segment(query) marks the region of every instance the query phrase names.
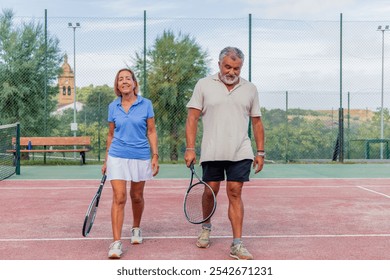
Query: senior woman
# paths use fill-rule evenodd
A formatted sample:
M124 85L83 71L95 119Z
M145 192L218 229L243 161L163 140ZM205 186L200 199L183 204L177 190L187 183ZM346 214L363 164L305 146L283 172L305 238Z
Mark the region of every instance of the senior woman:
M102 173L107 175L107 179L111 184L113 192L113 197L111 213L113 240L109 248L108 257L112 259L119 259L123 253L121 237L125 213L125 206L127 199L127 182L130 182L130 195L132 206L133 219L131 233L131 244L139 244L143 241L140 227L142 215L144 208L144 192L145 182L153 178L159 172L158 155L157 134L155 126L154 113L152 103L150 100L139 95L139 86L134 73L131 69L120 69L115 77L114 88L117 97L109 106L108 115L109 129L107 137L107 146L106 159L102 169Z

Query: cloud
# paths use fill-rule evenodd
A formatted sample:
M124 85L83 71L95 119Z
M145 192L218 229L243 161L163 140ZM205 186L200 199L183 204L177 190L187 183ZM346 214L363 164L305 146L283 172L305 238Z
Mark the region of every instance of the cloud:
M164 15L168 10L170 10L174 8L173 4L166 1L161 2L157 1L137 1L117 0L112 1L106 1L101 4L103 10L106 10L110 16L124 17L133 16L138 16L143 17L143 11L145 10L148 12L159 12Z
M69 0L65 2L58 0L39 0L26 4L26 0L2 0L2 8L13 8L17 16L44 16L44 10L47 9L49 17L143 17L143 11L147 10L147 17L187 17L210 18L240 18L252 13L253 17L285 19L318 20L338 20L340 12L344 14L349 18L355 20L364 19L387 19L390 12L390 6L386 0L296 0L226 0L222 1L216 0L175 0L165 1L145 0L141 1L137 0L82 0Z
M256 0L242 0L241 2L245 12L254 14L253 16L265 18L307 20L338 20L341 12L351 19L357 20L378 19L378 17L387 18L390 11L390 6L388 5L388 1L380 0L373 0L369 1L361 0L326 0L322 1L310 0L296 0L292 1L286 0L264 0L260 1Z

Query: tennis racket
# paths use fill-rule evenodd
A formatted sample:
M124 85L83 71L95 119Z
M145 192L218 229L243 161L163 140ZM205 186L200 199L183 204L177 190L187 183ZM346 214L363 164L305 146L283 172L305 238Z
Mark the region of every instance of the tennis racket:
M210 186L202 180L200 178L197 174L194 167L192 162L190 166L191 174L191 178L190 183L185 195L184 202L184 211L186 219L191 223L196 224L200 224L211 218L214 213L216 209L216 197L214 192ZM199 181L194 182L194 175Z
M92 228L96 215L100 199L105 181L106 181L106 175L103 175L98 189L89 206L84 220L82 231L82 234L85 238L89 234Z

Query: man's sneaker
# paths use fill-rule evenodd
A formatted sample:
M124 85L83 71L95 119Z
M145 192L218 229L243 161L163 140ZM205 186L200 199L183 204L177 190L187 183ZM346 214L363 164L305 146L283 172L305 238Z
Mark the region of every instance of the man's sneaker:
M210 244L210 240L209 238L211 229L210 228L202 227L202 230L199 235L197 241L196 246L200 248L208 248Z
M115 241L110 245L108 254L108 258L113 259L119 259L121 257L122 253L122 242L120 240L116 240L118 241Z
M141 229L137 227L136 228L132 228L131 231L131 244L141 244L143 242L142 233Z
M233 258L240 260L252 260L253 258L253 257L244 246L242 242L239 243L235 245L233 243L230 248L230 256Z

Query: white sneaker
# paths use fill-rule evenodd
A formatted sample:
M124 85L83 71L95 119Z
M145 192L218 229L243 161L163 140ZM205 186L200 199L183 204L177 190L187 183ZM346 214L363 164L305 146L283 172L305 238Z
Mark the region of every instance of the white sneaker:
M137 227L131 229L131 244L141 244L143 242L142 233L141 229Z
M122 242L120 240L116 240L118 241L115 241L110 245L108 254L108 258L113 259L119 259L121 256L123 252L122 249Z

